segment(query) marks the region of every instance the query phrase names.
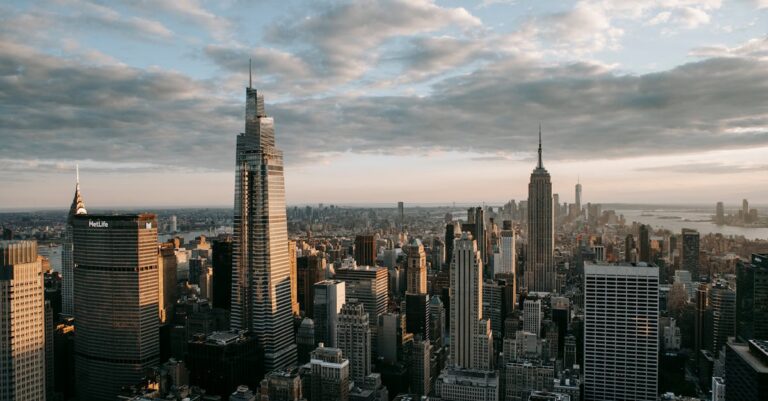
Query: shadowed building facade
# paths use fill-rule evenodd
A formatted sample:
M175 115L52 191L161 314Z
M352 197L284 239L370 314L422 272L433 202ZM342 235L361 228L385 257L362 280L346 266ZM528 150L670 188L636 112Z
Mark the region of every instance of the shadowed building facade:
M144 375L146 369L159 364L159 328L158 309L159 289L157 237L157 222L154 214L134 215L77 215L73 220L74 299L77 334L75 345L76 384L78 397L83 400L113 400L122 386L136 384Z

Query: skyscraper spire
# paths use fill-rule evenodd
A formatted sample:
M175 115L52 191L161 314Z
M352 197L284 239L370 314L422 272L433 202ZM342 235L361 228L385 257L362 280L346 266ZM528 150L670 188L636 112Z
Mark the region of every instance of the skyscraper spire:
M252 58L249 58L249 89L252 89Z
M539 123L539 137L538 156L538 168L541 169L543 168L542 155L542 148L541 129L541 123Z

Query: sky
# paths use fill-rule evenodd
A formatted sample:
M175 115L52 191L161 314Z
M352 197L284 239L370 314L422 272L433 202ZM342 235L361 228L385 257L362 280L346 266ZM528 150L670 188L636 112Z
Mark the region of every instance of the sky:
M535 162L539 123L543 132L544 165L552 175L553 189L564 202L573 202L576 181L582 182L584 202L736 204L746 197L754 204L768 204L768 0L693 0L465 1L393 0L374 1L42 0L0 2L0 208L68 208L75 187L75 165L79 163L82 193L88 207L229 206L233 204L235 139L244 128L244 103L250 58L253 64L253 85L265 95L267 113L275 118L277 145L285 154L286 194L288 204L443 203L499 203L527 198L527 184Z

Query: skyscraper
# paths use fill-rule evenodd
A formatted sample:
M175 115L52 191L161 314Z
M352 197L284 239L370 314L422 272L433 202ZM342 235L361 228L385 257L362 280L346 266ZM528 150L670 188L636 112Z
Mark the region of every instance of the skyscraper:
M357 235L355 238L354 258L358 265L376 266L376 242L374 234L368 234L366 235Z
M554 236L552 186L550 179L550 175L544 167L542 161L541 128L539 134L538 163L537 168L532 172L529 185L528 208L528 239L525 270L525 284L529 291L544 292L551 292L556 290L556 274L554 260Z
M213 240L212 247L213 286L213 293L212 302L215 307L230 310L231 306L232 282L232 238L229 234L225 236L221 236Z
M735 332L736 293L733 289L729 288L726 282L718 281L711 286L709 293L709 306L712 310L712 348L710 349L714 356L726 345L728 338L734 336Z
M5 401L21 400L42 401L46 400L46 340L45 335L46 329L43 273L41 260L38 256L37 243L33 241L4 241L0 242L0 400Z
M414 294L427 294L427 283L426 254L423 246L420 240L415 238L410 241L405 250L407 255L407 293Z
M526 299L524 302L523 314L524 320L524 330L534 334L539 338L542 319L541 300L537 299Z
M649 225L641 224L639 228L639 261L643 262L650 263L650 229Z
M738 261L736 268L737 275L736 298L736 334L742 342L754 339L768 339L768 255L762 254L752 254L751 263Z
M159 339L158 306L159 291L157 237L157 222L154 214L134 215L77 215L73 220L74 299L77 334L75 345L75 362L77 394L80 399L112 401L123 385L136 383L144 376L145 369L159 364Z
M768 392L768 341L762 340L751 340L744 344L729 342L726 348L725 375L725 401L764 401Z
M297 281L297 255L296 242L292 240L288 240L288 249L290 269L291 298L291 311L294 316L300 316L300 307L298 302Z
M398 207L398 213L397 217L398 221L398 227L402 228L404 224L404 204L401 200L397 205Z
M312 352L310 361L311 367L311 384L310 399L314 401L347 401L349 398L350 382L350 364L348 359L344 358L341 350L337 348L325 347L321 344L317 349Z
M464 232L460 239L455 242L453 264L451 271L450 298L451 359L454 366L467 369L482 369L485 364L477 354L480 349L484 350L487 344L477 344L480 338L493 342L488 337L490 330L490 322L483 318L482 307L483 303L482 294L483 296L482 263L476 242L472 238L471 234Z
M511 221L505 220L503 223L503 228L500 233L499 248L499 260L494 262L494 276L497 274L511 274L512 278L516 281L516 237L515 232L512 228Z
M315 343L323 343L331 347L336 347L337 330L339 315L346 298L345 289L345 282L338 280L325 280L314 284L314 311L313 315L315 324Z
M587 263L584 268L585 272L584 389L585 399L595 401L622 400L657 401L658 373L657 355L658 351L659 288L658 267L642 264L638 266L626 265L598 265Z
M450 266L454 254L453 249L455 238L455 233L456 225L452 222L446 224L445 236L446 254L446 266Z
M725 222L725 217L724 206L723 202L717 202L716 206L715 223L718 225L723 225Z
M336 331L337 337L336 343L338 348L342 350L343 356L349 360L350 368L350 378L358 386L362 386L366 377L371 373L372 346L371 342L369 317L365 310L364 304L358 301L352 300L342 306L338 318L338 327Z
M353 266L355 267L343 268L336 270L336 279L344 281L346 285L346 300L356 299L365 305L365 310L369 316L369 322L371 326L371 334L374 351L375 354L377 347L377 336L376 327L378 320L378 316L387 312L388 298L388 269L383 267L361 266ZM317 328L317 317L315 317L315 323Z
M231 328L249 330L255 334L264 348L266 370L288 367L296 362L296 347L294 339L291 292L291 267L289 257L282 152L275 147L274 120L265 114L264 97L249 85L246 92L245 132L237 136L234 215Z
M297 297L301 310L305 312L306 316L313 317L314 309L313 305L314 295L314 282L322 281L325 276L326 262L325 258L319 253L314 255L302 256L297 258Z
M159 298L158 303L159 309L160 323L163 324L173 317L173 311L175 303L177 299L176 293L177 285L177 260L173 244L165 242L160 244L158 251L158 262Z
M700 248L699 245L700 239L698 231L691 229L683 229L682 232L682 262L681 260L682 269L691 273L692 280L697 281L699 277L699 252Z
M64 240L62 244L62 314L66 316L74 316L73 291L73 246L72 219L77 215L87 214L83 200L80 192L79 177L79 166L76 173L76 186L73 200L71 204L65 228Z
M581 214L582 206L582 185L578 181L575 187L575 202L577 214Z

